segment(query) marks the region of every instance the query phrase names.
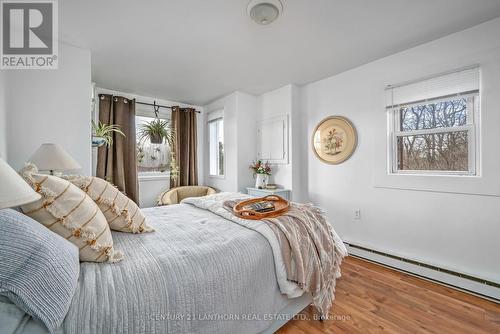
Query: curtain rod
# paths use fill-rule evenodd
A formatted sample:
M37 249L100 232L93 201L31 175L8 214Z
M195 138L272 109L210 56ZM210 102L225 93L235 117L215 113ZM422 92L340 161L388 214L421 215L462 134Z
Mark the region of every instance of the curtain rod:
M156 104L156 102L153 104L144 102L136 101L136 104L146 105L149 106L161 108L171 109L174 107L170 106L167 106ZM201 113L201 111L195 110L193 110L197 113Z

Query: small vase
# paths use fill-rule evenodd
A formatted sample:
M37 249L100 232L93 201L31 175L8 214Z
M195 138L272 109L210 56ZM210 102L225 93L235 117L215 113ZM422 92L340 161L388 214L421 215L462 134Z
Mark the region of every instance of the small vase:
M268 175L264 174L256 174L255 188L262 189L263 189L266 187L268 180Z

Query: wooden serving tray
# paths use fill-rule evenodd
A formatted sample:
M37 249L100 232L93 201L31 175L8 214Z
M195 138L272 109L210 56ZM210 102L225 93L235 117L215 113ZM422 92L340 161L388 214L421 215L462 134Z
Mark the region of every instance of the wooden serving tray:
M282 215L288 211L290 207L290 203L286 200L276 195L269 195L267 196L243 201L237 204L233 208L233 214L239 217L244 219L257 220L261 220L267 218L274 218ZM269 201L274 203L275 210L267 212L259 212L252 210L246 210L242 208L246 206L260 201Z

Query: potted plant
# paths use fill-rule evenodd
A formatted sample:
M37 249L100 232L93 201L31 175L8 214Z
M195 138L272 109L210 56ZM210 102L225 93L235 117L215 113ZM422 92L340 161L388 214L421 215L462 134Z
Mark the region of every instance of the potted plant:
M139 131L139 140L141 141L149 139L152 144L159 144L163 143L164 138L170 145L173 140L173 132L168 121L159 119L155 119L151 121L143 124L142 124Z
M254 161L250 166L250 168L253 172L254 176L256 180L255 187L260 189L265 188L268 182L268 178L271 174L271 168L269 162L263 163L263 161L259 159L259 160Z
M92 145L95 147L99 147L105 145L109 148L113 143L113 133L116 133L125 137L125 134L121 130L119 126L115 125L109 125L100 122L97 124L92 120Z

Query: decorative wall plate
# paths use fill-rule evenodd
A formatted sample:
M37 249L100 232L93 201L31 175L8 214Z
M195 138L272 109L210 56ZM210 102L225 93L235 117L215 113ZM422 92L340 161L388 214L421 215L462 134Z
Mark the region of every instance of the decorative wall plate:
M313 132L312 139L312 147L315 154L322 161L329 164L339 164L349 159L356 149L357 143L357 132L353 125L347 118L339 116L331 116L322 120L316 127Z

